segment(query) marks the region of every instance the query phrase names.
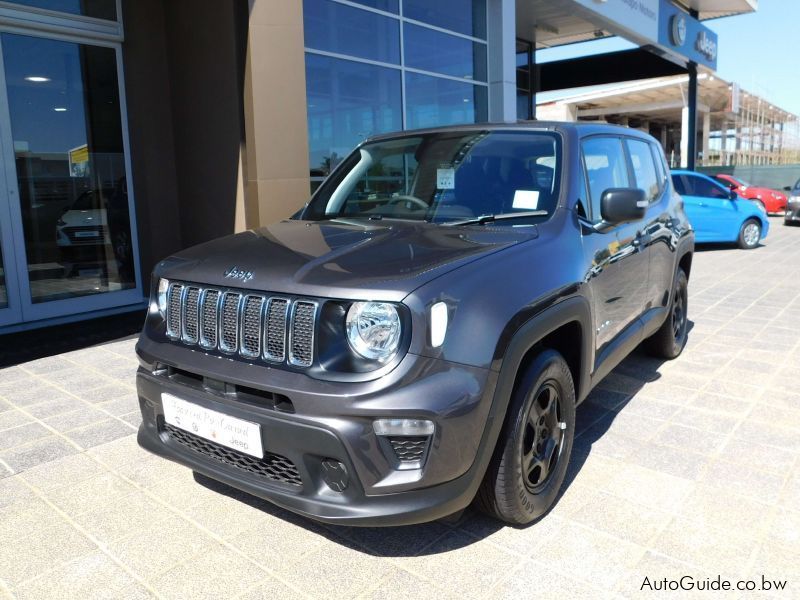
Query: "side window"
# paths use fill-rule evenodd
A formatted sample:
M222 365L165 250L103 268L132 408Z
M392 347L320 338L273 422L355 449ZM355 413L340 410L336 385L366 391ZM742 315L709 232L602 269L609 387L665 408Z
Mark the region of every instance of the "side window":
M693 188L693 195L703 197L725 199L729 197L728 192L718 185L704 178L693 176L687 176L686 178L691 181L691 184Z
M601 221L600 202L604 191L611 188L623 188L630 187L626 160L621 139L609 137L592 137L584 141L582 145L584 162L588 179L590 199L591 219L596 222Z
M663 187L666 181L667 175L663 154L663 151L660 145L656 144L651 144L651 149L653 153L653 157L658 177L659 185L659 189L663 192Z
M631 139L626 139L626 143L632 164L635 180L635 186L645 191L647 202L652 203L657 199L660 187L652 154L649 143L644 141Z
M681 195L687 195L687 191L684 185L683 177L679 175L672 175L672 180L673 186L676 192Z

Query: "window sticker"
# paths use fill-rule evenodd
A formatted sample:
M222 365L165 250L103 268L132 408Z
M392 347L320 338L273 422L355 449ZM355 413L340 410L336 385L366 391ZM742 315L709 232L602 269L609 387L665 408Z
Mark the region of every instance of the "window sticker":
M455 189L455 170L452 168L439 168L437 171L437 189Z
M525 190L516 190L513 198L512 207L516 209L536 210L538 206L539 191Z

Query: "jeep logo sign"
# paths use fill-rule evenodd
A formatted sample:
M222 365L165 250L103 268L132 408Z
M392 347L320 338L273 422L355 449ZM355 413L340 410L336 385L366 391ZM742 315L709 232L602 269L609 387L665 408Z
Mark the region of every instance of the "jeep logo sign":
M699 52L709 60L713 62L716 58L717 54L717 43L712 38L708 36L705 30L701 30L696 39L695 48Z
M239 267L234 266L227 270L224 274L224 278L230 278L239 280L243 282L247 282L253 278L253 272L238 268Z

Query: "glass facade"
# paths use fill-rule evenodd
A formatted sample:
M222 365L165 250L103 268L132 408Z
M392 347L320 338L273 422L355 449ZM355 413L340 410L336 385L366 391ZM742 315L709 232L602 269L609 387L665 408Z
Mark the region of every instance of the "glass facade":
M535 68L533 61L533 45L529 42L522 40L517 40L516 47L516 52L517 118L521 120L530 120L535 117L534 106L533 82L531 75Z
M113 21L117 19L117 8L115 0L4 0L13 4L17 4L28 7L37 8L96 18Z
M117 56L113 48L6 33L0 36L5 67L6 87L19 195L30 298L33 304L132 288L136 286L117 69Z
M361 7L335 0L303 0L310 166L313 189L352 148L368 136L395 130L453 124L488 121L488 87L486 25L487 15L486 0L444 0L438 3L424 0L356 0Z

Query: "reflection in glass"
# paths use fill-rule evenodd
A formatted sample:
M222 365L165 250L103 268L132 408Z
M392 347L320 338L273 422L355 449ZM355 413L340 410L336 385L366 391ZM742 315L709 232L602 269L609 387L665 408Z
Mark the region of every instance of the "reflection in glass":
M351 1L388 12L398 13L399 7L399 0L351 0Z
M406 111L407 125L409 129L457 124L484 122L488 120L488 95L486 87L423 75L415 73L406 72Z
M404 24L405 66L483 82L487 81L487 45L411 24Z
M117 20L115 0L4 0L11 3L23 5L38 8L109 20Z
M437 0L433 2L429 0L404 0L403 8L404 16L408 18L481 39L486 39L486 0Z
M400 44L399 23L397 19L376 14L372 12L336 3L329 0L303 0L305 45L309 48L394 64L400 64Z
M8 295L5 280L5 266L3 260L2 247L0 244L0 309L8 307Z
M310 165L312 177L326 175L359 143L370 135L402 129L401 104L401 86L399 70L337 59L308 53L306 57L306 72Z
M116 63L115 49L4 33L2 43L26 255L32 302L37 303L53 300L133 288L135 281ZM43 77L48 81L31 81L30 74Z

